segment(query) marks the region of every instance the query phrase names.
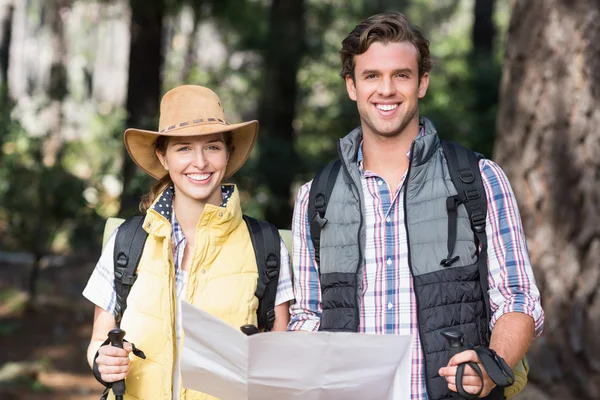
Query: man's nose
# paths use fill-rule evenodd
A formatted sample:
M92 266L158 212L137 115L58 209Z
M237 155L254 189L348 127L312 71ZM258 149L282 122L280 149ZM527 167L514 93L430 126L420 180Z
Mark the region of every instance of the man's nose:
M391 77L384 77L381 81L379 86L378 89L379 93L384 96L391 96L395 94L396 90L393 80Z

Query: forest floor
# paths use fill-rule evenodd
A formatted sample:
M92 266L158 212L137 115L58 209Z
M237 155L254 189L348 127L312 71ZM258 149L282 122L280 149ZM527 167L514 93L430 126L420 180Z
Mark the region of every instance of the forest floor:
M86 360L86 351L91 333L93 314L93 305L80 295L94 266L94 262L84 262L72 260L61 266L44 268L41 272L38 285L39 293L35 306L29 308L25 307L26 292L22 290L30 272L30 268L23 264L0 263L0 398L4 400L20 399L35 400L98 400L103 389L91 373Z

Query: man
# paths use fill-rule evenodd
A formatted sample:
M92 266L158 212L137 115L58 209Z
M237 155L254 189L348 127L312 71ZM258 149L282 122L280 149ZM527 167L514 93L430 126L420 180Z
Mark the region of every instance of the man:
M432 123L418 115L418 101L426 95L431 67L429 43L417 27L413 27L401 13L386 13L373 16L360 23L341 44L342 73L349 97L357 103L361 125L338 142L338 150L342 165L328 203L320 238L320 260L317 266L310 225L314 215L307 215L311 182L299 188L293 219L293 261L296 297L288 330L358 331L363 333L413 335L410 399L437 399L455 397L457 365L467 362L477 362L483 371L483 382L470 366L465 367L462 385L465 391L485 397L498 392L473 350L459 353L449 361L440 330L452 326L463 332L473 345L493 349L511 368L524 357L532 340L543 329L543 312L527 252L525 239L515 198L505 174L495 163L482 158L478 163L487 199L485 234L487 241L488 289L480 284L477 264L480 245L475 238L464 207L458 207L459 221L454 252L441 262L448 241L446 199L457 192L450 178L442 146ZM489 298L489 320L486 311L486 294Z

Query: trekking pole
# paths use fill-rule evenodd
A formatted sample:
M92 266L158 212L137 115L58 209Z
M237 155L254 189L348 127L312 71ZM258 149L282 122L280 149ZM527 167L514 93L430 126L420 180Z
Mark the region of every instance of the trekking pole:
M259 333L259 332L258 328L254 325L250 324L248 324L240 327L240 330L245 334L248 336L255 335L253 334Z
M117 328L111 330L108 334L110 341L111 346L123 348L123 340L126 332L124 330ZM111 386L116 400L123 400L123 396L126 390L125 380L121 380L116 382L113 382Z
M483 390L483 378L482 371L476 363L472 362L464 363L458 365L456 377L456 385L459 395L463 398L469 400L477 399ZM447 328L440 332L446 339L449 345L448 354L450 360L453 357L457 354L470 349L470 347L465 342L464 334L460 330L452 328ZM480 378L482 382L479 392L475 394L471 394L465 391L462 384L465 364L468 364L477 374Z
M450 359L455 355L468 349L464 342L464 334L460 331L456 329L446 329L440 332L446 339L449 345L448 355Z

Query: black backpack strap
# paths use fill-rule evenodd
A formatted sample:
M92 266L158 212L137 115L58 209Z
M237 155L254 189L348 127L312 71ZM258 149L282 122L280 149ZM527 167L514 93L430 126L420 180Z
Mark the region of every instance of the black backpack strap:
M243 217L248 227L255 253L258 270L258 277L257 288L255 294L259 300L258 317L258 328L267 331L272 330L275 319L275 305L280 267L280 257L281 245L279 232L275 226L265 221L257 220L245 215Z
M325 215L327 208L329 199L336 181L341 165L341 160L338 159L330 163L318 172L315 176L312 182L309 195L308 210L307 209L310 226L310 231L313 244L316 263L319 265L320 261L320 240L321 230L327 222Z
M459 258L452 256L457 236L457 209L459 204L464 204L471 222L471 227L481 247L478 257L478 267L488 321L490 320L491 314L489 300L487 293L488 286L487 243L486 227L487 207L487 199L481 176L479 165L480 156L471 150L453 142L442 140L443 151L446 158L451 179L457 191L457 195L449 197L447 201L447 208L449 220L448 243L448 256L440 263L446 266L451 264Z
M114 282L117 296L116 307L114 313L117 326L118 328L127 306L127 298L132 287L137 277L136 271L142 254L146 239L148 235L142 226L145 216L135 216L127 219L120 225L117 231L115 242L114 255Z

